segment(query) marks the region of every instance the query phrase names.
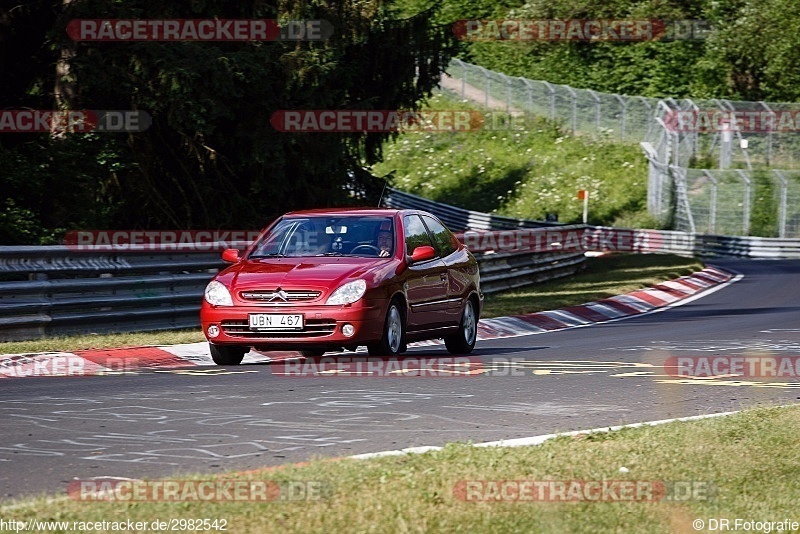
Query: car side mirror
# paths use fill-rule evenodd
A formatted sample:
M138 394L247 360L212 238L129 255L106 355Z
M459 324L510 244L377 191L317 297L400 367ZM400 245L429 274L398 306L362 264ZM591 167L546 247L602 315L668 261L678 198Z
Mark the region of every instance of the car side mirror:
M223 261L231 263L236 263L240 261L240 251L237 249L225 249L222 254Z
M415 263L428 260L434 258L435 254L434 247L425 245L426 246L419 246L414 249L411 255L410 260Z

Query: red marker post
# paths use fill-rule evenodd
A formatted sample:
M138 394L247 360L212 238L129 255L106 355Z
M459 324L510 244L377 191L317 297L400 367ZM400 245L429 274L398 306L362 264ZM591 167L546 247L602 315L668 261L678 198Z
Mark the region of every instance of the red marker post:
M588 202L589 194L587 190L578 190L577 197L578 199L583 200L583 224L587 224L588 210Z

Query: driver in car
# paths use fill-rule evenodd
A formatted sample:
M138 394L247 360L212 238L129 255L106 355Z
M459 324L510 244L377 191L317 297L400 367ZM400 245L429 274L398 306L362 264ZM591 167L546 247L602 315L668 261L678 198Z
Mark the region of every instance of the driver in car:
M392 235L390 231L386 230L382 230L378 233L377 240L377 247L379 250L379 257L389 257L392 253Z

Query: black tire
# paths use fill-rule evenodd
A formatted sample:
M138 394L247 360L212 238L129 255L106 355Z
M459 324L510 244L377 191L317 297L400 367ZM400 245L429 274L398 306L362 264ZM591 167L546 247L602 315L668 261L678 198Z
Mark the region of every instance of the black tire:
M405 319L404 312L397 299L392 301L388 308L386 318L384 324L381 340L377 343L367 345L368 351L371 356L394 356L406 351L405 330Z
M478 319L474 303L472 299L467 299L464 309L462 312L460 324L457 332L444 338L446 348L450 354L470 354L474 348L477 338L477 329Z
M217 345L210 343L209 344L211 356L215 364L220 365L239 365L242 361L245 354L250 350L246 347L242 347L234 345Z

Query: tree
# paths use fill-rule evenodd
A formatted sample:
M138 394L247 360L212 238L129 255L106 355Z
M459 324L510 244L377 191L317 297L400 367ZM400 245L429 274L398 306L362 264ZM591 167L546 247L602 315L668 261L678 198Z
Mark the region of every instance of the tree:
M380 159L382 142L392 134L281 133L273 129L268 121L274 111L292 109L412 109L431 92L456 48L448 28L433 25L433 9L404 20L391 19L379 2L338 1L321 4L301 2L264 3L256 0L235 3L213 0L193 2L189 6L150 0L108 4L107 0L72 0L51 36L56 44L64 45L63 29L69 19L104 18L245 18L325 19L334 25L333 37L327 41L230 42L78 42L69 69L77 90L70 107L82 109L135 109L148 111L154 121L148 130L118 138L118 148L132 165L118 174L119 189L113 201L119 203L114 222L126 226L163 227L260 227L271 217L288 209L351 203L353 193L364 195L381 189L383 183L361 169Z

